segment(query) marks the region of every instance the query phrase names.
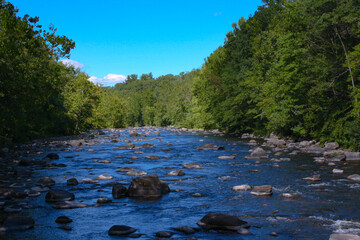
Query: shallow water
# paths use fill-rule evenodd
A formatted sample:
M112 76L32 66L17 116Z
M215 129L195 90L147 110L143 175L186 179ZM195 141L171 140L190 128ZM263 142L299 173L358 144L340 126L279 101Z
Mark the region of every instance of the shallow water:
M106 234L111 225L128 225L137 229L137 233L145 234L137 239L148 239L155 238L155 233L184 225L199 227L195 224L208 212L220 212L237 216L250 223L250 235L240 235L233 233L220 233L213 231L201 231L193 235L187 236L180 233L175 234L171 239L185 239L192 236L201 239L326 239L333 233L345 233L360 234L360 204L359 200L360 184L346 179L349 174L360 173L360 164L339 162L332 166L315 163L312 155L306 154L291 155L284 153L279 157L289 157L291 161L277 162L266 160L249 160L244 158L254 146L250 146L247 141L227 136L216 136L211 134L182 132L175 129L161 128L136 129L140 132L149 132L145 138L150 141L135 141L143 137L132 138L127 136L131 129L106 130L100 141L96 145L82 146L84 150L77 150L72 147L52 150L60 155L60 160L50 160L56 163L63 163L68 166L51 169L43 169L35 170L32 179L33 186L41 177L50 176L58 183L51 189L63 189L74 193L77 201L81 200L90 207L66 210L53 210L52 205L45 202L45 192L39 197L29 199L32 208L23 210L22 215L32 216L35 220L35 228L26 232L6 234L5 239L120 239ZM155 201L141 201L128 198L120 199L113 199L111 194L112 186L106 184L115 181L128 186L134 177L115 170L127 166L152 174L156 174L169 184L171 190L182 188L183 192L172 192ZM248 184L252 186L265 185L273 185L273 195L269 197L258 197L251 195L249 191L237 192L231 190L234 185ZM72 186L67 186L66 180L75 177L80 181L85 178L95 178L101 174L109 174L115 177L111 180L100 180L98 184L79 183L80 190L70 190ZM142 148L138 150L120 150L115 148L127 144L123 142L111 143L109 137L119 133L121 139L129 139L137 146L148 143L157 145L150 148ZM64 214L74 220L70 224L72 231L59 230L55 219ZM220 146L225 146L225 150L197 150L196 148L208 142ZM184 169L181 164L194 161L203 165L205 169ZM112 198L114 203L103 204L99 207L94 206L99 197ZM322 181L313 183L301 179L316 174L321 174ZM167 172L180 168L186 173L183 177L168 176ZM296 194L296 198L288 199L279 195L283 193ZM235 159L227 160L217 159L224 155L235 155ZM334 168L344 169L344 174L332 174ZM144 158L151 155L161 156L157 161ZM112 163L100 163L95 160L110 160ZM193 193L201 193L204 197L194 197ZM278 237L270 236L271 231L278 233ZM272 152L269 158L280 158ZM48 152L44 152L39 158L44 157ZM134 154L141 150L144 154ZM159 136L152 131L161 132ZM136 155L138 159L130 159ZM119 155L124 158L114 158Z

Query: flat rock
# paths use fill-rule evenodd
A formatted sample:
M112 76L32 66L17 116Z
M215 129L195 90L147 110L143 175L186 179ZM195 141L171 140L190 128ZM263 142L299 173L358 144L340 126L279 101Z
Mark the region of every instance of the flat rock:
M315 175L308 177L303 178L303 180L310 181L321 181L321 177L318 173L317 175Z
M174 176L184 176L185 174L181 169L179 170L174 170L168 173L167 175Z
M198 225L206 230L212 229L219 230L225 230L238 231L242 229L243 228L248 228L249 224L235 216L227 215L229 214L215 213L210 213L205 216L197 223Z
M46 202L55 202L70 201L75 199L75 195L74 194L64 190L52 190L48 192L45 197Z
M135 232L137 230L133 228L125 225L114 225L108 230L108 234L114 236L125 236Z
M135 176L142 176L147 175L147 173L143 171L137 170L131 170L127 172L126 175Z
M68 209L81 208L88 207L88 205L86 204L76 202L68 201L63 201L65 202L60 202L54 205L53 204L53 208L58 209Z
M65 224L69 223L73 221L72 219L66 216L60 216L54 221L57 223L61 224Z
M231 189L234 191L247 191L252 189L253 188L249 185L247 184L243 184L245 185L241 185L235 186Z
M272 186L270 185L264 185L260 186L254 186L251 192L249 192L253 195L258 196L268 196L272 195Z
M35 223L34 219L30 217L22 216L9 216L4 222L2 226L2 228L6 231L24 231L33 228Z
M144 157L147 159L156 160L161 158L158 156L150 155L152 156L148 156Z
M360 152L351 152L345 151L344 153L346 157L346 161L360 161Z
M346 178L353 181L355 181L360 182L360 175L356 174L352 174L354 175L350 175Z
M351 234L331 234L329 240L360 240L360 236Z
M196 163L186 163L182 164L183 167L189 169L201 169L205 168L200 164Z
M83 179L81 180L85 183L98 183L99 181L95 179L85 178L87 179Z
M128 172L134 170L132 167L123 167L119 169L118 168L117 172Z
M113 179L113 176L112 176L108 174L101 174L103 175L99 175L96 179L101 180L109 180Z
M170 238L173 234L174 236L174 233L170 231L160 231L156 233L156 237L163 238Z
M235 156L219 156L218 159L224 160L228 160L235 159Z
M177 227L173 228L174 230L187 234L187 235L192 234L193 234L199 231L198 229L187 226L179 226L181 227Z

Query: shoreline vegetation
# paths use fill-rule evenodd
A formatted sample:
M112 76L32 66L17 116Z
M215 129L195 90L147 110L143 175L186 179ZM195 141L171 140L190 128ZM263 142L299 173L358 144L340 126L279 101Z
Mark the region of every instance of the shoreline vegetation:
M9 146L34 139L75 134L92 129L117 128L136 126L178 126L186 128L216 129L237 134L249 133L277 139L279 145L284 139L289 139L285 145L306 140L314 149L336 141L339 147L360 151L360 89L358 85L360 74L360 1L319 0L315 2L311 0L265 0L255 13L247 19L243 18L232 24L232 30L226 34L225 42L208 57L201 68L177 75L171 74L154 78L152 74L129 75L124 83L117 84L113 87L104 87L93 84L86 73L61 63L61 59L70 57L70 52L75 46L75 42L65 36L58 36L53 25L46 31L39 24L39 18L26 15L22 17L17 16L17 11L11 3L0 0L0 146Z

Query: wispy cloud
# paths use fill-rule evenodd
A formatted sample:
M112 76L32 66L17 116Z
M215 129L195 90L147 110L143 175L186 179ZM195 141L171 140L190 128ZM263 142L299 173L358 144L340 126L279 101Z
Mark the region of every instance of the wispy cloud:
M76 68L80 68L80 69L84 67L85 67L85 65L74 60L66 59L60 61L65 65L70 66L72 66Z
M213 15L216 17L221 16L223 14L221 12L217 12Z
M99 78L95 76L91 76L88 80L96 84L99 84L105 86L112 86L116 84L117 83L121 83L125 81L126 80L126 76L119 74L113 74L111 73L102 78Z

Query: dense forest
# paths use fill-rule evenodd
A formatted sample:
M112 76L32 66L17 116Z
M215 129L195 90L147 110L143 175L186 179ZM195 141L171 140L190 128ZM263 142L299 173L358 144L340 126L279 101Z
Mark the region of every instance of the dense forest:
M360 0L264 0L254 15L232 24L232 30L226 34L225 43L208 56L201 68L174 76L170 74L154 79L153 74L129 75L124 83L117 84L113 87L100 87L88 81L89 76L79 70L61 63L59 59L70 56L70 51L76 46L73 41L64 36L58 36L54 27L44 31L38 23L39 19L28 16L18 17L16 9L10 3L0 0L0 144L7 144L42 137L71 134L89 129L132 126L165 126L172 125L190 128L220 129L237 133L249 132L264 135L274 132L281 136L299 139L316 139L320 141L338 141L342 146L360 151L360 89L358 80L360 76Z

